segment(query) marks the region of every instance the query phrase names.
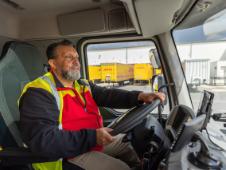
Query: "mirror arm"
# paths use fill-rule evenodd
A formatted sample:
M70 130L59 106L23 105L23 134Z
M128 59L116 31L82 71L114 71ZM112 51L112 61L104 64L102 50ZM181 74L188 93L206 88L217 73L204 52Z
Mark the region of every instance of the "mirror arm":
M170 83L163 85L159 87L158 92L162 92L160 91L164 88L168 88L170 86L175 86L175 84L173 83Z

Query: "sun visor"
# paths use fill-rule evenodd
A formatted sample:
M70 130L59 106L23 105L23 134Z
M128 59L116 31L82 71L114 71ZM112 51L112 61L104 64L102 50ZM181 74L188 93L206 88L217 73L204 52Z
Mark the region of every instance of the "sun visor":
M125 9L126 8L119 7L121 8L98 8L81 11L66 14L60 15L57 18L59 29L61 35L75 35L84 34L109 32L116 31L121 30L119 31L125 30L125 31L129 30L134 29L133 25Z
M58 16L58 18L57 18L60 31L61 34L64 35L79 34L83 33L96 32L103 31L106 29L105 27L104 12L102 9L98 8L96 9L88 10L71 13Z

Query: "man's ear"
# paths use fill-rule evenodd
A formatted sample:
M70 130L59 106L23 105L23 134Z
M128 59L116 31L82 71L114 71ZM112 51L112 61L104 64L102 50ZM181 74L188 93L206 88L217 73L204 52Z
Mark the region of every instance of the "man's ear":
M48 63L50 65L51 71L52 69L55 70L56 69L55 60L54 59L50 59L49 58Z

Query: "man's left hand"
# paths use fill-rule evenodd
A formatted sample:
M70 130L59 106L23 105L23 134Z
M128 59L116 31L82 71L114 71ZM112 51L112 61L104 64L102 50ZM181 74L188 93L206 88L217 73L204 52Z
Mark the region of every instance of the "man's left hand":
M141 92L140 94L139 92L138 99L140 101L142 101L146 103L151 103L152 101L156 99L161 99L159 100L163 103L165 99L165 94L160 92L154 93L147 93Z

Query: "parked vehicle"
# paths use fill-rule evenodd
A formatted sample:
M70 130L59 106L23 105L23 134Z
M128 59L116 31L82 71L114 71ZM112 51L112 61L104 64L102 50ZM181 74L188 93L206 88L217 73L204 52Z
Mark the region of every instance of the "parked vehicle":
M161 75L163 73L161 68L159 69L154 69L154 74L157 75Z
M188 86L190 90L196 90L197 88L197 86L199 86L203 84L209 84L210 82L210 63L208 59L186 59L188 60L184 60L182 64L184 72L187 82Z
M226 61L214 61L210 63L210 83L213 85L226 85Z
M146 82L148 82L150 85L150 82L153 76L153 68L151 64L147 63L142 63L144 64L134 64L134 81L137 82L141 81Z
M129 82L132 82L134 78L133 68L134 66L130 64L111 63L102 63L101 66L101 81L103 82L107 82L118 83L119 85L123 85L125 81Z
M101 81L101 66L99 65L90 65L88 66L89 76L89 80L93 82L93 83L97 83Z

